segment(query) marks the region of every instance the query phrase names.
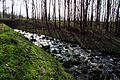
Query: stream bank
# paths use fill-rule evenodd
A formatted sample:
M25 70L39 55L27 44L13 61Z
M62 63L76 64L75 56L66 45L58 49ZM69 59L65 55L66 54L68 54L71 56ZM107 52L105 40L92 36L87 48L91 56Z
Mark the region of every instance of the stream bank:
M17 29L33 33L36 33L40 35L42 34L57 38L58 39L69 42L76 43L80 45L81 45L82 48L91 49L95 51L96 52L101 52L109 55L116 56L116 57L120 56L120 37L115 34L113 34L109 32L92 31L84 31L77 28L70 28L62 26L59 29L57 24L57 27L54 26L54 23L50 22L49 21L47 26L46 24L47 23L43 21L39 21L39 20L35 22L31 20L24 20L20 19L12 20L7 19L9 20L0 20L2 22L3 22L9 26L14 29Z
M44 35L40 35L34 34L20 30L15 29L15 31L20 33L24 35L28 40L32 42L36 45L43 48L44 49L50 53L57 59L62 63L63 63L63 66L77 78L77 80L109 80L119 80L120 78L120 58L115 57L104 53L96 52L95 52L91 50L87 50L83 49L77 44L73 44L65 42L55 38Z

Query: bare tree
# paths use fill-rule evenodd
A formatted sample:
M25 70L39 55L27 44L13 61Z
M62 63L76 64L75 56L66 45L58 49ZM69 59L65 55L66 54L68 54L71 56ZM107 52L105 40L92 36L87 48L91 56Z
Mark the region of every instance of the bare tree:
M107 13L106 26L106 30L108 33L109 29L109 17L110 15L109 14L110 12L111 0L107 0Z
M35 7L34 0L32 0L32 19L34 19L34 13Z
M26 13L27 19L29 19L28 8L28 3L29 1L28 0L24 0L26 9Z
M76 25L75 26L76 23L76 0L74 0L74 28Z
M83 12L84 8L84 0L81 0L81 14L80 25L80 29L84 30L83 29L83 14L84 10Z
M38 6L39 8L38 4L38 0L36 0L35 9L35 19L39 19L38 10Z
M93 8L94 0L92 0L92 4L91 11L91 19L90 26L91 28L90 29L92 30L93 18Z
M101 0L97 0L97 11L96 15L97 13L96 22L96 27L99 25L100 21L100 14L101 4Z
M19 20L21 17L21 5L20 3L19 12Z
M116 14L116 33L119 33L120 35L120 18L119 14L120 10L120 0L119 1Z
M61 14L60 16L61 13L61 9L60 11L61 7L61 0L58 0L59 12L59 29L61 25Z
M87 29L87 17L88 5L89 5L88 0L86 0L85 6L84 4L83 7L84 5L83 10L84 10L83 19L83 26L85 30L85 26Z
M66 15L66 0L64 0L64 27L65 27Z
M43 22L44 18L44 6L43 3L44 5L44 0L41 0L41 19Z
M44 0L44 8L45 14L44 18L46 21L47 23L47 0Z
M6 8L6 0L2 0L3 10L3 18L5 18Z
M68 14L67 15L68 27L70 27L70 0L67 0L68 12L67 10Z
M54 24L56 28L56 0L54 0L54 5L53 10L54 22L55 20Z
M48 19L50 22L50 17L51 13L50 15L51 11L50 13L51 5L51 0L49 0L49 8Z
M15 18L14 17L14 13L13 15L14 11L14 4L15 4L14 0L12 0L12 8L11 15L11 19Z

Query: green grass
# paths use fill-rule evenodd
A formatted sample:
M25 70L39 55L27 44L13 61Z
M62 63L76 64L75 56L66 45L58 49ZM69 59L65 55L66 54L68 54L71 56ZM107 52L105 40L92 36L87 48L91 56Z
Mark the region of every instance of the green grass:
M18 33L13 31L12 29L1 23L0 24L0 80L74 80L74 77L65 71L65 70L61 64L49 54L43 50L26 40L24 36Z

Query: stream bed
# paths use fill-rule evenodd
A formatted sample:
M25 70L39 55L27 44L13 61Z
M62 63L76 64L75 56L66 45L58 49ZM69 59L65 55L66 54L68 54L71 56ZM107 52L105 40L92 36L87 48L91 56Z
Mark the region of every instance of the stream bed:
M22 34L28 39L36 45L44 49L61 62L66 69L75 76L77 80L119 80L120 78L120 58L118 58L102 53L98 52L94 52L91 50L86 50L82 49L79 45L75 44L68 43L55 38L44 35L39 35L31 33L16 29L14 29L15 31L20 33Z

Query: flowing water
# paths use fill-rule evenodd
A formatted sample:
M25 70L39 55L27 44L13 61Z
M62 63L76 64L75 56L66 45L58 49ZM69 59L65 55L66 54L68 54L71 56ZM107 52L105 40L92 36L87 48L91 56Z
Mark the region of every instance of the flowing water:
M44 35L40 35L34 34L27 32L15 29L15 31L20 33L22 34L32 42L36 45L44 49L54 56L57 59L62 63L65 68L77 78L77 80L119 80L120 78L120 58L113 57L109 55L102 53L98 52L94 52L91 50L86 50L82 49L79 45L75 44L68 43L55 38Z

